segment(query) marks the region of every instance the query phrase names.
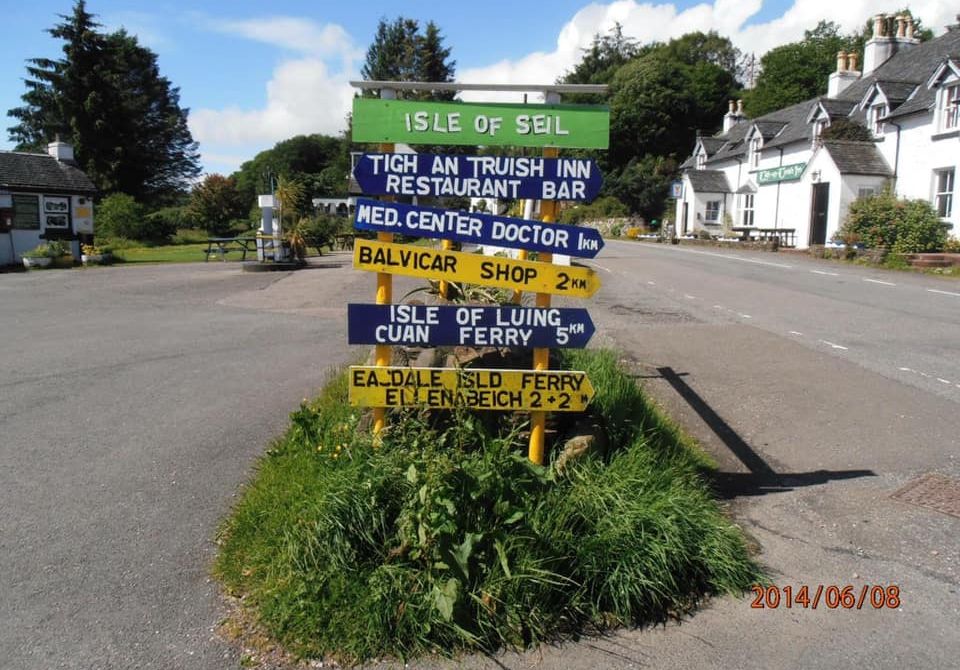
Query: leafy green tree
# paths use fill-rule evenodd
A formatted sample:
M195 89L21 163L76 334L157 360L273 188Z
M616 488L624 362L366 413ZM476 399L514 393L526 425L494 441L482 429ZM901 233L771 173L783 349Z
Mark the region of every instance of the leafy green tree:
M633 212L639 214L648 220L661 217L668 197L670 184L677 174L677 162L673 158L647 154L630 160L622 169L611 173L604 183L604 192L615 197Z
M146 219L143 206L130 195L122 193L114 193L102 199L97 206L95 220L95 234L100 237L159 242L168 237L174 231L164 230L153 230Z
M216 235L226 234L235 220L243 218L248 209L248 202L243 199L238 190L234 179L217 174L211 174L193 188L186 214L193 223Z
M838 50L851 51L857 47L854 37L841 35L837 23L822 21L812 30L806 31L803 41L783 45L770 50L761 59L761 71L754 88L743 93L745 111L751 117L757 117L782 108L827 93L828 76L835 70Z
M873 141L874 139L869 129L860 123L852 119L842 117L832 121L830 125L822 131L821 138L825 140Z
M350 169L349 143L346 139L315 134L297 136L277 143L273 148L260 152L252 159L243 163L238 171L233 174L240 194L246 202L252 202L258 194L270 193L276 184L276 180L282 176L295 179L303 184L308 197L336 197L346 195L348 177Z
M673 39L662 47L665 54L691 66L704 63L718 66L735 78L740 75L739 68L742 54L732 43L729 38L721 36L715 31L704 32L698 31L685 34L678 38Z
M379 81L422 81L449 82L454 80L456 62L450 59L451 49L443 45L443 37L438 27L432 21L427 24L425 32L421 33L420 26L417 21L400 16L391 22L381 18L373 40L367 51L364 64L360 70L364 80ZM407 91L398 91L398 97L405 99L453 99L455 92ZM378 91L367 90L364 94L370 96L378 96Z
M622 25L617 22L607 34L595 33L591 46L583 50L584 54L579 63L570 71L563 76L562 82L573 84L608 84L618 69L639 55L641 51L635 40L624 35Z
M82 0L77 0L71 15L61 15L63 22L48 30L53 37L63 41L61 59L30 59L27 66L26 92L22 95L23 105L8 112L19 123L9 128L10 139L21 149L35 150L59 136L74 145L76 160L103 193L124 192L147 204L170 202L199 172L199 156L187 124L187 111L179 106L179 91L160 75L156 55L123 31L103 35Z

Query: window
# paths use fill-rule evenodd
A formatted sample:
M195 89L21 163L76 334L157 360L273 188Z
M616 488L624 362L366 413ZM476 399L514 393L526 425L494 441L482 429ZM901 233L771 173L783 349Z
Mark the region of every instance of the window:
M858 190L858 194L857 198L862 199L870 197L875 196L877 192L877 189L872 187L860 187Z
M821 143L821 137L823 132L829 124L828 119L819 119L813 123L813 134L812 141L814 146L819 146Z
M13 228L24 230L36 230L40 228L40 218L39 197L26 195L14 195L12 199L13 201L14 213Z
M934 171L935 186L934 205L940 218L950 218L952 214L952 199L954 187L954 168L946 169Z
M718 200L706 201L705 222L709 224L711 223L715 224L719 222L720 216L720 209L721 201Z
M754 226L754 194L742 194L741 219L741 226Z
M705 153L701 152L697 154L696 161L696 169L701 170L705 169L706 157Z
M869 123L875 137L876 136L883 136L885 125L881 119L887 114L887 105L882 103L873 106L870 108L869 117Z
M758 136L750 139L749 150L749 163L752 168L757 168L759 165L761 155L762 143L762 138Z
M951 130L960 129L960 84L944 87L942 95L943 103L941 109L941 119L940 126L942 130Z

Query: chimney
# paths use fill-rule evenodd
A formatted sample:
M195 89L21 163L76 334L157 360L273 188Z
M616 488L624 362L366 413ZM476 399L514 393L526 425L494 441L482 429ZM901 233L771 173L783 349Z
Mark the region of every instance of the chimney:
M915 28L912 18L907 15L889 15L879 14L874 17L874 34L864 47L863 75L866 76L872 73L896 54L909 49L920 42L915 36Z
M728 106L728 111L725 115L723 121L723 132L726 133L740 122L744 117L742 104L742 100L736 102L730 99Z
M72 144L60 141L59 133L53 142L49 143L47 147L47 153L60 162L70 163L74 163L74 153Z
M857 55L852 52L839 51L837 55L837 71L829 75L827 98L836 98L851 84L859 79L861 73L856 70L857 62Z

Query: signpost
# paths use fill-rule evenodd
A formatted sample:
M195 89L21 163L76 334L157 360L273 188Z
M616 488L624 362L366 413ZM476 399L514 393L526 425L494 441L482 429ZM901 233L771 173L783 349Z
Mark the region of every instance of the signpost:
M422 207L359 198L357 202L354 227L361 230L396 233L420 237L448 239L467 243L482 244L591 258L595 257L605 243L597 229L559 224L548 225L535 221L484 214Z
M460 406L476 410L518 411L583 411L593 396L595 391L584 372L468 369L351 366L349 370L349 396L351 405L367 407L395 407L422 406L447 409Z
M594 332L595 328L586 308L546 308L502 306L394 305L348 304L348 343L353 344L383 344L413 346L494 346L517 347L584 348Z
M402 142L410 144L551 147L607 149L609 141L609 110L602 106L536 105L386 100L357 97L353 101L352 141L361 143Z
M432 196L528 199L592 200L598 195L602 184L602 174L593 160L568 158L546 159L542 157L484 156L454 156L430 154L389 154L369 153L361 155L354 169L354 176L364 193L373 195Z
M556 266L543 263L413 246L358 239L354 244L353 266L362 270L481 285L506 288L518 288L524 291L578 297L590 297L600 288L599 279L591 268L576 266Z

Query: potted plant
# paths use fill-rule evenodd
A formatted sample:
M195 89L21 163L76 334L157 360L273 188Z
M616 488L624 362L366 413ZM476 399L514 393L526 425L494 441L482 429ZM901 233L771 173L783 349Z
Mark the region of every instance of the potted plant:
M40 245L22 254L22 260L25 267L29 269L34 268L44 268L49 267L52 263L54 258L59 254L59 250L52 250L50 245L42 242Z
M81 247L81 260L84 265L106 264L110 261L112 252L111 248L106 246L102 247L91 244L83 244Z

